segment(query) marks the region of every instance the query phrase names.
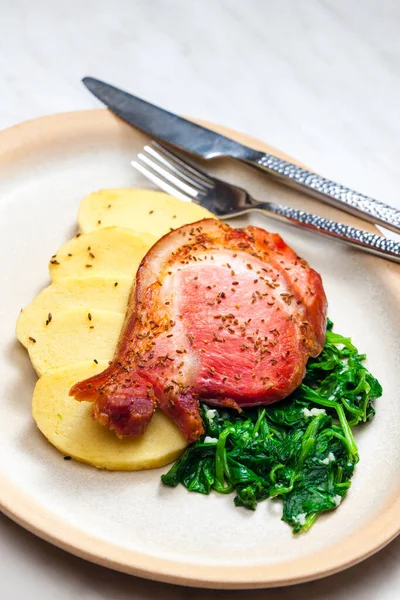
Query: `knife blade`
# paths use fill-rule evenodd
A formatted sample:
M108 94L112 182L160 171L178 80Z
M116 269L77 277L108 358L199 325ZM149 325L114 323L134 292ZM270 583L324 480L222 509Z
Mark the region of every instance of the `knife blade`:
M133 126L150 135L206 159L222 155L235 156L243 151L244 146L226 137L174 114L106 83L91 77L85 77L82 81L89 91L107 106L113 112Z
M212 159L219 156L231 157L248 163L283 183L333 206L370 222L379 224L395 232L400 234L400 211L390 206L290 162L273 155L252 149L231 139L176 115L106 83L91 77L84 77L83 82L88 89L113 112L127 122L153 137L206 159Z

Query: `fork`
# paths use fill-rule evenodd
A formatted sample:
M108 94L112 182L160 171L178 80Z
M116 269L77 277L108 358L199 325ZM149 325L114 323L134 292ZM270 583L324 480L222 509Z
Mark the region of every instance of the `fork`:
M164 191L184 201L194 202L207 209L222 220L235 217L252 212L257 212L301 228L318 233L389 260L400 263L400 244L388 238L291 207L272 202L261 202L252 198L248 192L242 188L211 176L185 161L159 144L153 141L144 148L131 163L133 167Z

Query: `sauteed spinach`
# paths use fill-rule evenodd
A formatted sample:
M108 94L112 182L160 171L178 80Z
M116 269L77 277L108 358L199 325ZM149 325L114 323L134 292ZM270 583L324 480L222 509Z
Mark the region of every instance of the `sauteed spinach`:
M375 413L373 401L382 395L382 387L363 364L366 357L358 352L351 340L332 331L333 323L328 321L325 347L319 357L308 361L306 375L301 386L285 401L265 407L237 411L210 407L205 404L201 407L205 434L187 449L183 455L162 478L163 484L174 487L181 483L190 491L208 495L212 490L227 494L235 491L234 504L254 511L259 501L280 496L283 501L283 520L290 524L295 532L306 531L313 525L320 514L338 507L349 489L355 466L359 460L357 446L353 436L353 428L372 419Z

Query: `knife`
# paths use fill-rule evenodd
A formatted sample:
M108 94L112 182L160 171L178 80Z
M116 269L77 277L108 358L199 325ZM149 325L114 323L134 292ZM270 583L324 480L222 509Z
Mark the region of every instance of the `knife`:
M153 137L207 160L222 156L234 158L247 163L265 172L270 176L284 184L297 189L335 207L355 215L367 221L381 225L400 234L400 210L385 204L271 154L252 149L229 138L174 114L99 80L87 76L82 81L88 89L114 113L130 124Z

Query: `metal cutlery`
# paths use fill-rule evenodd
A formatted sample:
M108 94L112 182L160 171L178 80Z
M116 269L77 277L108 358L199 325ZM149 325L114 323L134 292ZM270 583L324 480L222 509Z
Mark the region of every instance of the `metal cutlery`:
M379 224L400 234L400 210L383 203L271 154L254 150L231 139L162 109L128 93L99 80L86 76L83 81L87 88L113 112L129 123L154 137L206 159L211 159L222 156L238 159L266 172L270 176L289 186L294 187L325 202L370 222Z
M291 207L271 202L260 202L251 197L249 193L244 189L211 176L183 160L157 143L153 142L145 146L143 150L131 164L137 170L166 192L183 200L195 202L206 208L221 219L228 219L254 211L263 213L270 217L287 222L303 229L310 230L395 262L400 262L400 244L387 238Z

